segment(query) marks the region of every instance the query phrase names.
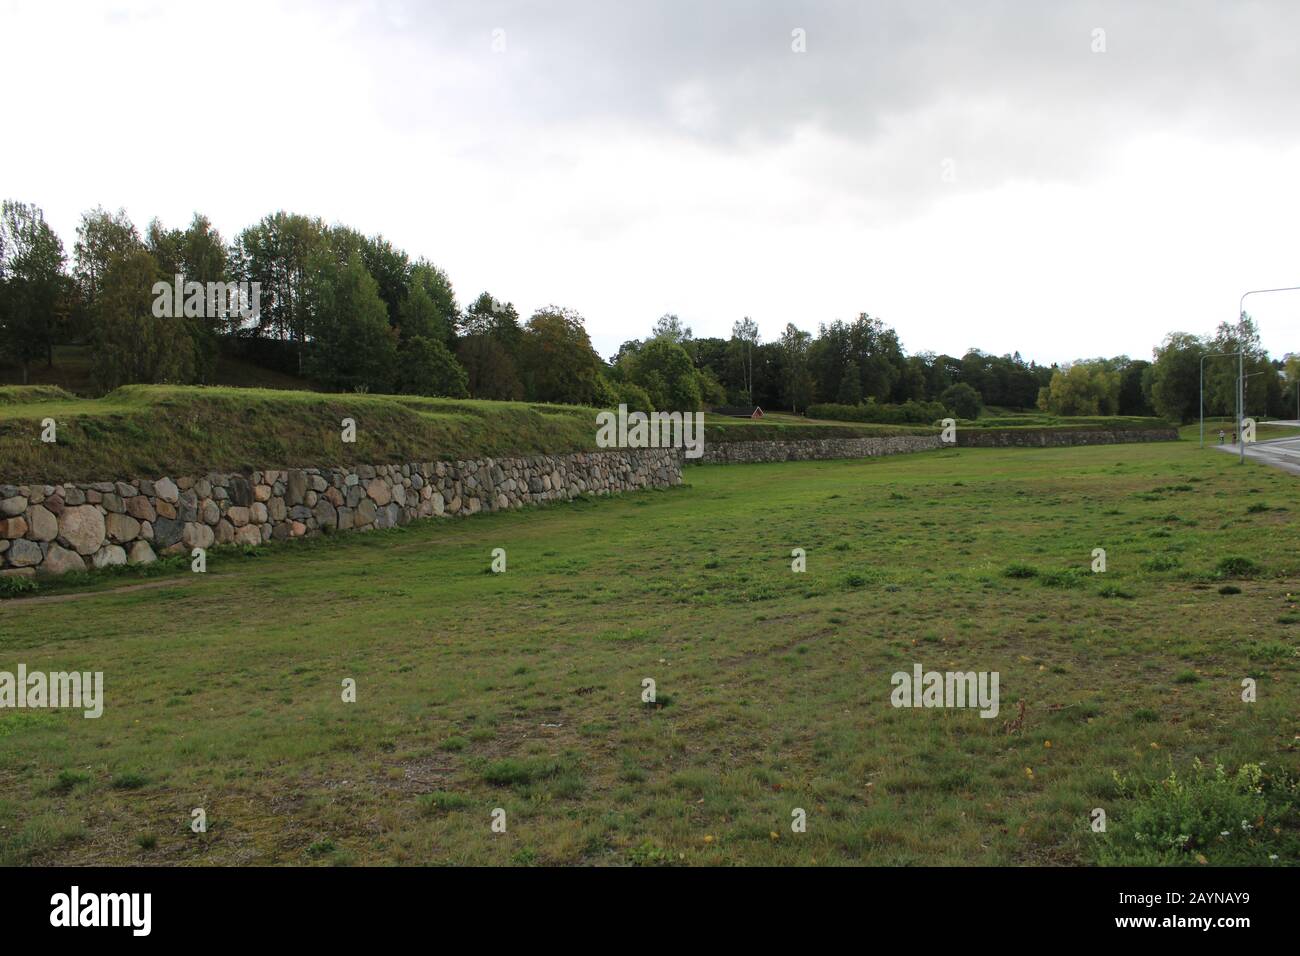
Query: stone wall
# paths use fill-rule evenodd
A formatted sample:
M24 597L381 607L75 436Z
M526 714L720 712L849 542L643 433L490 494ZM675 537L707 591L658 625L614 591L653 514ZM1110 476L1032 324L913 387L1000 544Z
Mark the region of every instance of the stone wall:
M845 438L756 441L706 442L700 463L745 463L870 457L935 450L945 446L939 434ZM1178 434L1175 428L1133 430L1117 429L984 429L959 427L956 433L958 447L1061 447L1065 446L1177 440Z
M745 463L869 457L933 450L943 447L940 436L936 434L823 439L717 442L706 442L700 463Z
M984 429L958 427L957 432L957 445L965 447L1064 447L1069 446L1179 440L1176 428L1138 429Z
M54 485L0 485L0 575L30 575L154 561L159 554L189 553L192 548L228 544L253 545L330 531L366 530L404 524L418 518L466 515L577 497L676 485L681 482L681 451L673 449L637 449L509 459L254 471L250 473Z

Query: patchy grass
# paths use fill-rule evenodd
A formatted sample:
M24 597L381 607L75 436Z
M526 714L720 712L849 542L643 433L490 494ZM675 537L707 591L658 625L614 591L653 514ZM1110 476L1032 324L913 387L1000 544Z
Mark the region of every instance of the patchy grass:
M1297 822L1282 795L1297 769L1294 717L1300 710L1300 559L1293 544L1300 487L1294 477L1183 442L1053 449L960 449L880 459L688 468L685 488L293 543L251 556L214 548L205 576L167 566L148 590L96 590L63 602L0 601L0 669L103 670L106 711L95 721L69 711L0 711L0 863L197 864L1051 864L1196 861L1268 865L1270 853L1294 864ZM1001 713L890 707L891 675L916 663L933 670L991 670L1000 673ZM1232 803L1212 794L1190 798L1188 814L1160 808L1160 780L1195 776L1195 758L1230 775L1258 764L1262 794L1246 795L1254 833L1219 849L1208 835ZM1142 855L1125 833L1183 830L1182 819L1198 821L1196 848ZM1252 491L1275 506L1266 529L1243 511ZM1221 595L1224 559L1247 556L1253 567L1226 566L1240 595ZM1105 808L1112 845L1088 828L1088 813ZM509 551L508 573L483 574L495 546ZM642 679L654 678L660 707L642 704ZM194 807L207 810L208 833L188 830ZM807 573L791 572L793 547L807 550ZM1105 547L1108 571L1091 573L1091 552ZM1244 677L1257 681L1258 702L1240 701ZM1003 729L1023 699L1026 718L1013 734ZM807 833L790 831L793 809L807 811ZM1166 571L1143 567L1161 554L1181 562ZM507 832L492 833L492 810L506 810ZM343 679L356 680L356 704L341 701ZM1148 502L1138 494L1188 484Z

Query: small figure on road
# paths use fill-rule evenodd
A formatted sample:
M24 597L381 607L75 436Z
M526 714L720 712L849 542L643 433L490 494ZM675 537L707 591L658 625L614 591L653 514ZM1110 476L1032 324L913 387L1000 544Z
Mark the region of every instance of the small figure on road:
M1223 446L1225 439L1225 431L1222 429L1220 429L1218 434L1219 436L1219 444Z

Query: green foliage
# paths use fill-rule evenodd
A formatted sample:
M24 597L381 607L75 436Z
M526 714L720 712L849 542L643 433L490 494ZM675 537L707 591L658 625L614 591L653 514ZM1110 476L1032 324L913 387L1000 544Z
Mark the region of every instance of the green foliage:
M0 208L0 352L22 365L25 383L28 365L36 359L50 356L70 290L62 270L66 259L61 241L44 219L43 213L38 207L6 199Z
M938 400L958 418L973 420L978 418L982 408L982 403L979 393L968 384L961 382L948 387L940 395Z
M657 867L673 866L679 862L670 852L648 840L644 840L639 844L629 849L626 855L628 865L642 867L652 866Z
M455 359L442 342L417 336L404 341L398 350L396 384L399 391L406 394L454 397L468 397L466 371Z
M164 281L173 282L176 275L181 275L184 281L194 281L205 284L226 281L228 258L227 248L207 218L197 213L186 230L166 230L157 218L151 222L146 235L146 247L158 265ZM227 318L214 312L203 316L190 318L187 322L193 341L196 380L210 382L215 373L219 352L219 336L227 330ZM232 324L237 325L241 320L236 316Z
M570 310L552 306L535 312L525 327L520 346L520 369L526 393L530 400L571 404L593 404L597 396L597 372L602 364L592 347L580 315Z
M486 783L496 786L518 786L559 774L563 768L560 762L554 760L534 759L523 760L508 758L492 762L483 769L481 776Z
M814 383L810 362L811 335L788 322L780 341L783 362L782 403L797 413L801 409L807 409L815 398ZM712 402L711 398L705 395L706 402Z
M311 288L313 280L320 278L323 270L319 260L333 253L327 243L328 229L319 218L278 211L240 233L231 247L230 266L234 279L260 282L263 304L255 330L257 334L293 342L298 347L299 373L305 368L305 345L311 322L311 303L325 293Z
M463 810L472 805L470 801L465 795L444 791L436 791L431 793L420 795L418 802L422 815L431 816L456 810Z
M629 411L639 411L647 414L656 410L655 405L646 390L631 382L621 382L613 385L616 400L613 404L625 404Z
M39 585L33 578L19 576L0 576L0 599L27 596L39 589Z
M656 321L651 334L652 339L663 339L679 345L689 342L693 338L691 328L685 325L676 314L666 313Z
M154 315L154 283L167 281L153 255L142 247L110 261L102 277L94 307L95 380L105 390L128 384L188 383L194 380L200 353L195 344L198 333L194 321L183 316Z
M863 394L860 370L857 363L851 360L846 362L841 374L839 387L837 391L836 402L844 406L854 406L861 403Z
M655 410L688 412L699 410L702 404L696 370L685 348L668 337L658 337L646 342L631 359L630 380L646 392Z
M1265 865L1272 858L1291 857L1296 849L1295 835L1273 832L1294 810L1296 787L1288 778L1267 778L1260 764L1244 764L1231 774L1219 763L1211 769L1197 759L1190 772L1181 776L1173 769L1164 780L1149 782L1113 775L1118 794L1127 803L1108 816L1106 831L1097 842L1097 862L1103 865Z
M1216 566L1216 572L1219 577L1226 578L1250 578L1259 575L1262 571L1259 565L1252 559L1240 556L1225 556L1219 560Z
M130 771L125 771L117 774L113 776L110 783L113 789L122 790L135 790L144 787L148 781L146 777L138 772Z
M144 247L137 230L124 210L120 209L115 213L109 213L100 206L93 210L84 213L77 229L77 239L74 246L75 267L74 274L83 306L93 312L96 307L101 286L111 264Z
M1150 396L1150 371L1152 363L1142 360L1134 360L1129 362L1122 368L1118 403L1118 414L1126 416L1150 416L1154 414Z
M895 332L877 318L861 313L853 322L847 323L838 320L821 327L819 337L809 347L808 362L812 377L816 385L815 396L818 401L853 405L869 398L884 403L894 397L924 399L923 395L895 395L895 387L902 379L902 369L905 359Z
M398 317L398 324L401 336L404 341L420 338L445 347L452 339L452 330L425 288L418 284L413 284L407 297L399 306Z
M711 368L705 367L697 370L697 381L701 402L704 406L713 406L725 404L727 399L726 388L719 382Z
M450 280L444 271L421 256L410 266L409 283L412 289L418 286L427 294L441 318L444 326L453 332L459 317L454 293Z
M1039 408L1056 415L1115 415L1119 408L1121 374L1102 361L1080 361L1055 371L1048 386L1041 390L1038 401Z
M1155 361L1151 369L1150 386L1151 401L1158 415L1173 421L1185 422L1194 420L1199 415L1201 359L1208 351L1198 337L1186 333L1175 332L1169 334L1155 352ZM1206 365L1227 359L1210 359Z
M1141 565L1143 570L1151 572L1162 572L1176 569L1181 567L1181 559L1175 555L1157 554L1143 561Z
M1086 570L1077 568L1052 569L1043 571L1037 575L1038 583L1045 587L1062 588L1080 588L1090 579L1090 573Z
M816 404L809 407L806 413L809 418L847 421L872 422L886 424L930 424L946 416L947 409L939 402L906 402L900 405L882 404L872 400L860 405L850 406L835 404Z
M457 346L456 357L466 370L468 394L477 399L488 399L506 401L518 401L524 397L524 387L519 377L515 360L501 343L491 335L480 333L461 338Z
M1036 577L1039 573L1038 569L1030 565L1020 562L1013 562L1006 567L1003 573L1006 577L1018 579L1026 579Z
M305 368L313 378L330 387L342 390L367 389L373 391L385 391L391 383L396 357L395 336L389 326L386 306L378 294L378 284L355 254L343 267L327 257L316 257L311 288L311 332L314 342Z

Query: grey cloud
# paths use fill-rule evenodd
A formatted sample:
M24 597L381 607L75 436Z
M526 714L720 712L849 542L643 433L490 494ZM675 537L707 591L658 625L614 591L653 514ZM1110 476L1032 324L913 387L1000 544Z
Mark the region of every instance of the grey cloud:
M516 122L549 123L637 120L669 131L732 146L786 140L803 123L868 146L897 124L946 104L983 110L988 129L947 131L957 146L975 146L991 135L1026 143L1041 141L1040 129L1070 152L1127 131L1182 125L1230 132L1262 126L1290 139L1300 123L1295 104L1300 85L1294 54L1300 4L1272 3L894 2L759 3L749 2L571 2L523 3L490 1L406 7L400 30L377 16L375 30L418 39L431 58L487 53L491 29L505 29L511 56L522 59L503 101ZM790 32L797 27L807 30L808 53L792 54ZM1091 52L1093 28L1106 30L1107 53ZM682 116L682 100L697 105L688 120Z
M375 110L392 122L462 132L447 147L502 169L586 135L678 138L742 158L756 150L779 150L810 129L834 143L823 155L805 159L800 174L821 184L807 214L820 215L833 205L865 218L889 218L951 193L992 188L1014 181L1073 182L1103 173L1120 148L1143 133L1176 132L1214 141L1242 137L1281 145L1300 139L1300 72L1293 61L1300 3L1013 2L723 2L583 0L531 3L482 0L432 4L381 3L359 23L358 37L377 80ZM791 52L791 30L806 30L807 53ZM490 53L492 30L505 30L507 53ZM1091 51L1096 28L1105 30L1106 53ZM941 178L948 161L956 180Z

